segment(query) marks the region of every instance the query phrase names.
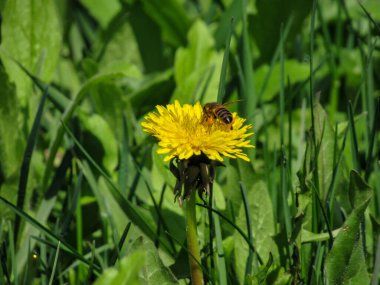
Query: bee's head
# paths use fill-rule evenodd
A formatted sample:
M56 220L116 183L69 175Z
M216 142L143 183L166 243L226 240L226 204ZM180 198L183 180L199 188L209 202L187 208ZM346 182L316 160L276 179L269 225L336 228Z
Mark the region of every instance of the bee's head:
M213 103L206 103L203 107L203 111L206 113L212 112L212 109L216 107L215 106L218 104L215 102L211 102Z

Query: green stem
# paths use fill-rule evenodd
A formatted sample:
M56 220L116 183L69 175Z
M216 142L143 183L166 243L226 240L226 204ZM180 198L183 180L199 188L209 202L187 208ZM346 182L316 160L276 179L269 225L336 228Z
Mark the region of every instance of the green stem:
M193 192L190 197L187 203L186 210L186 226L187 244L189 255L189 262L192 284L193 285L199 285L203 284L203 275L202 270L200 264L200 253L197 235L196 216L195 199L195 195L196 191L191 191Z

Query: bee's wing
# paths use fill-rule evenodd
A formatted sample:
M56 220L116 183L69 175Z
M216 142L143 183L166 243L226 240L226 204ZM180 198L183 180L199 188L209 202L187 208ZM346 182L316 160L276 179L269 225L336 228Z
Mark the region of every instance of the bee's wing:
M237 102L243 101L245 100L239 99L232 101L223 103L223 104L221 105L226 106L233 104Z

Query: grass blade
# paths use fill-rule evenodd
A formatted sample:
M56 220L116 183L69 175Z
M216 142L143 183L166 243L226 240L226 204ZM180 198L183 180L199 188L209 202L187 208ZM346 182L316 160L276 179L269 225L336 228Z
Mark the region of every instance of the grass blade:
M343 152L345 148L346 140L348 132L348 128L346 128L344 136L343 141L338 154L337 161L336 161L334 166L333 171L331 182L328 189L326 201L329 206L329 210L331 215L330 219L330 223L332 223L333 217L334 202L335 192L335 187L338 170L342 160L343 154Z
M94 261L96 253L95 248L95 241L93 240L94 241L90 244L91 252L90 266L87 274L87 284L90 284L91 276L93 275L93 271Z
M354 169L358 171L360 171L359 156L358 149L358 145L356 132L354 119L353 117L353 113L351 101L350 101L348 105L349 129L350 127L351 135L351 144L352 156L354 164Z
M258 104L260 104L261 100L262 97L268 85L270 77L271 77L275 63L276 63L280 53L281 46L281 42L280 41L273 56L271 61L269 70L265 77L264 82L257 97L258 99ZM287 38L288 34L293 23L293 17L290 17L288 21L285 26L285 28L283 32L283 41L285 42Z
M160 198L158 205L158 210L161 211L164 197L164 195L166 188L166 183L164 183L164 184L161 191ZM157 223L157 236L159 236L161 231L161 219L159 215ZM155 245L157 248L159 244L159 240L155 240Z
M123 196L117 186L112 180L92 158L75 137L71 131L67 127L63 121L62 124L62 128L68 133L71 138L91 164L105 179L109 183L110 187L111 193L115 200L119 205L129 219L141 229L153 242L156 238L160 239L161 244L169 253L173 254L168 243L160 237L157 237L155 230L145 221L145 217L139 213L138 209L128 200Z
M1 264L2 276L4 276L7 283L4 284L11 284L10 276L8 271L7 262L7 257L6 250L7 250L6 246L6 242L4 240L1 245L0 252L0 258Z
M229 224L235 229L239 232L239 233L245 240L252 251L256 253L258 260L261 266L263 263L263 262L261 258L255 249L253 245L250 241L249 237L232 221L220 212L212 208L211 211L217 214L221 217ZM211 209L206 205L197 203L196 205L202 207L206 209Z
M314 0L313 2L311 18L310 33L310 74L309 97L310 105L311 121L312 125L311 130L313 146L315 156L312 162L312 169L314 169L313 174L313 179L315 187L319 192L319 188L318 155L316 137L315 119L314 112L314 75L313 71L314 67L313 68L314 63L313 59L314 49L314 41L315 21L315 17L317 10L316 8L318 0ZM318 217L315 214L314 217ZM316 222L313 223L316 224Z
M226 285L228 284L226 267L226 263L224 254L223 243L223 238L221 230L220 222L219 217L217 214L213 214L214 219L215 231L216 244L217 256L217 270L219 277L219 284L222 285Z
M241 39L241 50L239 54L240 60L242 66L243 76L244 80L241 85L242 89L242 98L245 102L245 104L242 104L243 108L243 116L246 117L254 112L256 107L257 102L255 84L254 80L253 64L253 60L251 50L247 21L247 17L246 1L242 0L241 3L242 15L242 19L243 29Z
M368 180L370 173L372 162L374 161L373 156L373 149L375 144L376 132L376 125L378 121L379 123L380 117L380 97L377 97L376 102L375 114L374 118L371 132L369 145L367 155L366 164L365 175L365 179Z
M195 256L183 245L173 236L170 233L166 232L166 234L170 236L175 242L181 246L181 247L186 253L187 254L191 255L191 256L195 261L202 269L203 274L207 276L210 281L211 279L208 270L204 267L200 261L195 258Z
M151 199L153 203L154 207L155 210L159 220L163 227L166 232L169 232L169 229L160 209L160 207L154 197L151 185L150 186L149 180L144 174L139 165L136 163L135 165L137 170L140 174L143 179L149 193ZM173 252L176 252L175 247L173 242L169 237L168 241L170 245ZM156 239L159 240L159 232L156 232Z
M125 228L118 244L118 246L115 250L114 254L111 259L109 264L113 266L116 262L117 258L120 257L120 252L123 246L128 234L132 223L130 222L129 221Z
M128 155L128 149L129 133L128 129L127 122L126 114L123 114L122 120L123 124L122 141L122 143L120 147L119 155L120 167L118 172L119 174L118 179L118 183L122 193L126 193L127 183L127 179L128 163L127 159Z
M373 190L355 170L352 170L350 174L349 191L350 201L353 209L343 225L343 230L340 231L334 242L334 244L325 261L325 267L329 284L345 284L349 283L354 284L370 284L370 280L365 260L365 247L362 246L362 239L366 238L360 231L362 220L364 217L364 213L369 204L373 194Z
M193 96L192 101L193 102L199 101L202 102L205 96L209 85L213 75L215 71L215 66L213 65L208 72L206 77L204 77L206 78L200 81L202 82L199 82L198 86L203 86L202 91L201 89L199 97L197 94L200 92L194 92ZM199 88L200 87L196 88L199 89ZM204 85L203 83L204 81Z
M245 188L242 181L241 183L240 181L240 189L243 201L244 208L245 212L247 227L248 237L249 241L253 244L253 239L251 223L251 216L249 212L249 207L247 199L245 192ZM250 248L249 253L249 254L247 258L245 272L245 276L253 274L252 273L252 272L253 250L251 249Z
M76 209L78 205L78 201L80 200L80 195L82 187L83 176L83 172L79 172L77 180L74 186L71 202L69 204L71 205L67 211L63 214L61 220L60 219L59 231L62 233L66 233L71 222L75 214Z
M289 238L291 234L292 231L291 226L291 221L290 212L288 204L288 180L287 173L288 175L287 168L287 159L284 145L282 145L281 148L282 157L281 170L280 176L281 182L281 197L284 214L284 218L286 234L287 238ZM290 248L288 248L289 252L288 252L290 255Z
M52 272L50 278L49 285L52 285L53 283L55 273L56 269L56 264L57 266L58 258L60 249L60 245L61 243L59 240L58 243L55 256L53 265Z
M14 205L2 197L0 197L0 202L22 218L27 222L51 239L56 242L58 243L60 240L62 244L62 249L76 257L78 259L85 263L85 264L89 265L91 264L70 245L67 243L63 241L54 233L49 229L44 226L36 220L26 213L18 208ZM99 273L99 267L97 266L95 268Z
M19 67L32 81L38 88L41 92L45 92L45 91L49 94L47 94L50 99L54 104L56 108L62 111L64 110L65 106L69 106L70 100L64 95L59 91L53 87L45 83L40 79L34 75L25 67L19 62L13 58L12 59Z
M376 28L378 31L379 34L380 32L380 27L378 23L373 18L371 15L363 5L360 1L357 1L357 2L364 12L367 17L370 21Z
M371 285L375 285L378 284L379 279L380 265L380 236L379 234L376 249L376 251L375 260L373 274L372 278Z
M229 53L231 38L234 27L234 18L231 18L230 28L229 29L226 40L223 60L222 67L219 84L217 100L218 103L222 103L225 95L225 87L226 79L227 69L229 58Z
M311 184L312 187L311 187L314 191L315 196L319 207L322 213L324 220L326 224L329 236L330 242L331 246L332 244L334 239L333 238L333 232L332 234L330 223L328 217L324 208L322 202L320 198L317 190L314 185Z
M33 152L34 147L36 143L38 133L42 117L44 106L46 99L48 93L46 88L44 92L40 101L30 134L29 134L27 143L24 155L20 173L20 177L19 181L17 197L17 207L22 210L24 206L27 185L29 173L30 164ZM20 224L20 217L16 215L15 222L14 237L14 241L17 242Z
M71 119L74 112L90 89L97 84L109 80L122 76L122 74L118 72L111 72L108 73L96 75L91 78L85 83L83 85L80 90L73 99L67 107L62 117L63 124L68 124ZM53 140L49 149L49 156L47 160L46 165L43 176L42 183L42 191L45 192L50 179L51 174L53 167L53 163L57 152L60 145L62 141L65 130L63 125L61 124L58 128L55 136Z

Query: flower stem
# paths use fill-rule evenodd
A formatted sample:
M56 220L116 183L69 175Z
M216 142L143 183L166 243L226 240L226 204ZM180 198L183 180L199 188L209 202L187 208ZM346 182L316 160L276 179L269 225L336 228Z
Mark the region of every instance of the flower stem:
M196 196L195 195L196 191L191 191L193 192L190 197L187 203L186 212L186 226L187 244L189 255L189 261L191 276L192 285L199 285L203 284L203 275L202 270L200 264L201 259L200 258L200 253L197 235L196 217L195 200Z

